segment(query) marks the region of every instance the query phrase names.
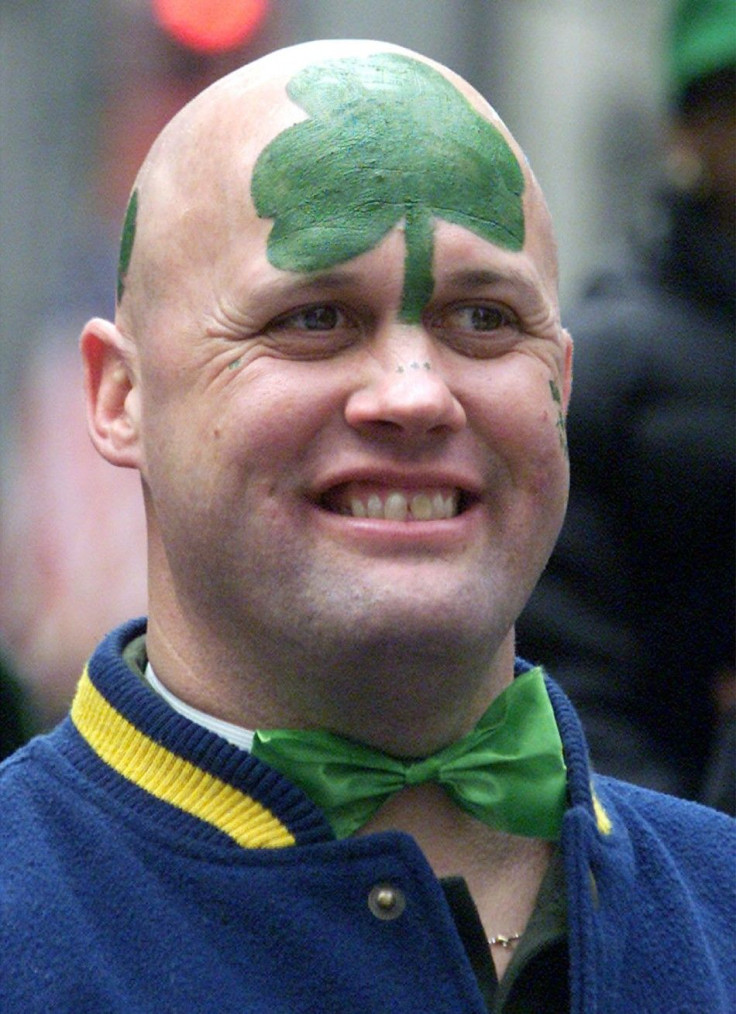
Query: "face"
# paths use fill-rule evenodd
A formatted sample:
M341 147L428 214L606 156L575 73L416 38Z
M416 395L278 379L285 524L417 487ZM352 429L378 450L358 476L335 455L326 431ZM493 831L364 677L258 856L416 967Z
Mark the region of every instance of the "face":
M243 655L260 665L275 655L326 661L354 653L364 664L386 649L437 658L444 653L486 665L505 639L545 564L561 524L568 487L563 415L569 384L569 342L559 326L550 240L536 193L528 182L521 209L527 232L520 249L509 249L480 232L429 213L431 256L425 263L431 282L416 290L409 268L412 240L404 213L375 242L364 238L365 250L345 259L341 249L316 270L291 269L268 250L275 220L256 214L261 193L252 160L246 177L233 168L225 218L220 194L199 216L202 226L221 216L216 249L190 243L175 282L146 316L146 333L136 350L140 423L139 465L146 485L152 541L160 547L152 596L172 596L206 627L239 639Z

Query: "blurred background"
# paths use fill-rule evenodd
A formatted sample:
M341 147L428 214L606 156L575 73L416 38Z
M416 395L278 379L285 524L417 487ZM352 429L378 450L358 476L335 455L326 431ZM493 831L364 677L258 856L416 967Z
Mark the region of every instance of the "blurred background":
M46 727L64 714L81 666L101 636L118 622L145 611L144 529L137 477L97 460L86 438L76 341L88 316L113 314L118 237L129 190L138 167L155 135L179 107L219 75L272 49L315 38L363 37L392 41L428 54L459 72L490 100L525 150L549 202L559 241L563 314L575 304L593 267L613 262L634 235L657 235L657 204L650 199L674 167L665 50L671 0L250 0L176 3L171 0L0 0L0 621L0 647L26 699L33 728ZM189 24L186 7L201 15Z

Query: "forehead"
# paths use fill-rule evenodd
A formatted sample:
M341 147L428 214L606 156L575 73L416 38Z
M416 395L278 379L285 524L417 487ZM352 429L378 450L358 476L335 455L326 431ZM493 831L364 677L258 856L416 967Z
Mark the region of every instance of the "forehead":
M427 199L427 190L453 175L453 168L462 167L467 198L472 200L480 190L489 201L498 203L498 184L511 193L524 189L523 157L494 111L471 87L450 72L400 52L381 52L355 57L335 57L272 76L231 75L199 96L162 142L156 172L168 161L170 170L200 193L207 182L215 191L231 181L236 191L253 171L253 195L264 204L262 215L269 210L263 191L278 183L282 191L305 185L315 187L322 178L324 193L346 183L339 170L344 164L361 171L360 181L368 199L376 190L389 201L400 194L406 201ZM506 217L511 236L521 238L517 203L511 199Z
M426 64L398 53L382 53L358 61L341 59L305 68L287 83L288 96L307 113L307 118L282 132L262 150L254 168L251 191L257 214L275 222L269 241L269 257L276 266L305 271L322 269L362 253L400 220L426 215L456 222L503 246L518 250L524 243L524 222L521 195L525 186L522 171L506 139L441 73Z
M407 294L407 314L414 314L432 286L433 231L438 220L453 223L506 250L521 250L527 233L529 174L512 139L486 102L460 79L406 53L390 51L328 58L277 74L236 74L208 91L162 139L150 180L167 207L158 222L160 245L169 239L184 260L212 259L246 233L256 247L265 244L268 263L281 270L306 274L334 267L375 248L396 225L404 226L407 244L407 273L414 271L413 292ZM132 243L127 235L127 257Z

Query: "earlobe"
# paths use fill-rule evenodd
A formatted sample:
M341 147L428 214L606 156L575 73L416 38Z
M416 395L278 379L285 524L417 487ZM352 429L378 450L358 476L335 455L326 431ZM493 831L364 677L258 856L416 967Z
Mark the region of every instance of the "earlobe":
M88 428L94 446L105 459L119 467L140 467L139 425L140 421L139 393L133 367L131 345L112 323L96 318L87 324L80 338L80 346L83 362Z

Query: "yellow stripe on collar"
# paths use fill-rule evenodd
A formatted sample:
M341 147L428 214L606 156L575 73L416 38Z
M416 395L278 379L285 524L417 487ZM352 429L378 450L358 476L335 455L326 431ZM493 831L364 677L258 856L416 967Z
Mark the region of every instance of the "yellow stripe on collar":
M71 718L80 733L102 760L126 779L158 798L217 827L244 848L284 847L295 844L295 839L282 822L256 800L157 743L135 727L102 696L93 684L85 670L76 693L71 710Z
M591 785L593 806L598 832L606 836L611 834L613 829L613 825L611 820Z

